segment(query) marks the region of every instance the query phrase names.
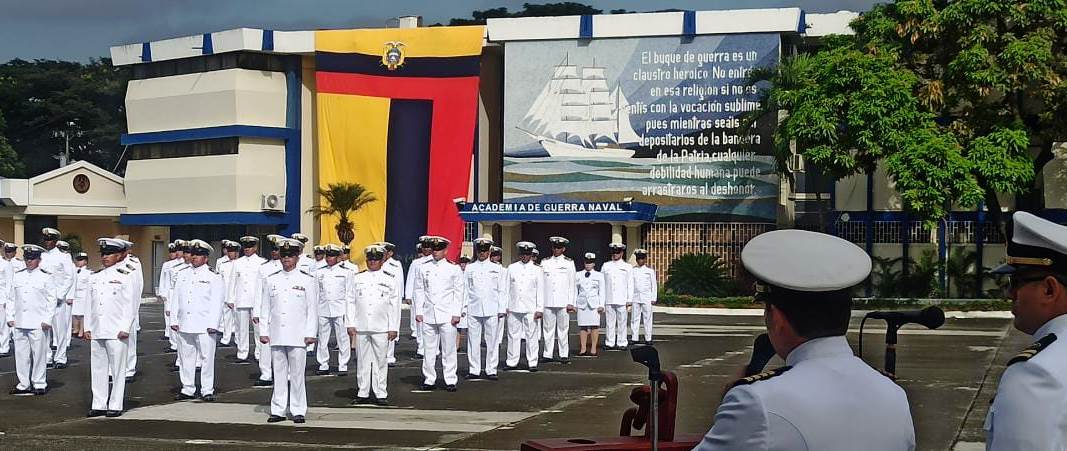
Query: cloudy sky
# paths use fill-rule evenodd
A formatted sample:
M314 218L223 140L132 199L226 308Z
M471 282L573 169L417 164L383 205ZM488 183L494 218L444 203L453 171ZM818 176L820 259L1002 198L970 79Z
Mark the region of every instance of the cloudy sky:
M109 55L109 46L243 27L295 30L389 26L390 19L402 15L422 15L426 23L445 22L454 17L469 17L472 11L504 6L512 10L521 10L523 2L548 3L556 0L400 0L379 1L359 0L0 0L0 63L14 58L80 60ZM642 11L672 8L699 10L771 7L799 7L809 12L867 11L875 0L749 0L744 3L732 0L577 0L603 10L620 9Z

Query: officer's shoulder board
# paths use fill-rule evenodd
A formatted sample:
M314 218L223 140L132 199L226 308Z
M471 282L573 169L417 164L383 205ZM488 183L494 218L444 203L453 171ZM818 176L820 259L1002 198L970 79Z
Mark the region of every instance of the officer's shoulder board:
M564 260L569 261L573 261L572 259L566 256L563 256Z
M362 269L364 270L360 270L357 274L361 274L368 271L366 270L368 269Z
M269 263L273 260L265 259L266 260L262 262L261 265L264 265Z
M134 270L136 267L130 263L127 263L125 266L130 270Z
M744 385L750 385L760 381L763 381L780 375L791 369L791 366L784 366L779 368L778 368L750 376L739 379L732 384L733 387Z
M302 269L299 269L299 272L310 277L311 275L310 273Z
M46 270L43 268L38 267L38 270L47 275L50 275L51 273L50 271Z
M1056 334L1048 334L1012 358L1007 364L1009 366L1018 363L1028 361L1057 340Z
M284 271L282 270L284 269L280 269L276 271L271 273L272 274L267 275L267 277L270 277L278 274Z
M204 265L207 266L209 271L213 273L218 274L218 272L215 268L210 266L211 265Z
M392 277L395 275L386 270L382 270L382 272L386 275L390 277Z
M131 271L122 268L118 268L115 270L121 274L129 274L130 272Z
M18 269L20 270L15 271L15 273L22 272L27 270L27 268L23 267L25 268Z

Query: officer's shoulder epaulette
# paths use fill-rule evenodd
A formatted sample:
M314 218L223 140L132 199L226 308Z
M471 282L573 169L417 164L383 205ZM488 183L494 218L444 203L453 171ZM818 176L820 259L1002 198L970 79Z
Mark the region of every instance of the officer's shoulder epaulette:
M1056 334L1048 334L1012 358L1007 364L1009 366L1018 363L1028 361L1057 340Z
M260 264L263 265L270 263L273 260L266 259L268 260L265 260L265 261Z
M210 266L211 265L204 265L208 267L208 269L210 272L218 274L218 272L215 268Z
M51 272L39 267L38 266L38 270L47 275L50 275L51 273Z
M190 268L192 266L187 265L182 267L181 268L177 270L180 271Z
M569 261L573 261L572 259L566 256L563 256L564 260Z
M310 276L312 275L308 272L302 269L299 269L299 273L300 272L308 276Z
M27 268L22 268L16 271L15 272L15 273L22 272L27 270Z
M118 268L115 270L121 274L128 274L131 272L122 268Z
M130 270L134 270L136 267L133 265L129 263L128 262L125 266Z
M739 379L732 384L732 387L743 385L749 385L761 381L767 380L780 375L792 368L791 366L785 366L742 378Z
M360 270L357 274L361 274L362 273L367 272L367 269L362 269L364 270Z
M284 269L278 269L278 270L267 275L267 277L270 277L278 274L284 271L282 270Z
M393 277L394 275L395 274L388 272L390 271L382 270L384 274L390 277Z

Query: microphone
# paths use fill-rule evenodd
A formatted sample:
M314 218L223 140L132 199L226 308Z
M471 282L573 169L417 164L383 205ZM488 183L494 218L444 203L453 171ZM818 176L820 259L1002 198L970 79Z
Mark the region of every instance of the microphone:
M898 326L909 323L913 323L922 325L930 329L936 329L942 326L945 322L945 318L943 310L936 306L931 306L920 310L894 311L877 311L871 312L866 315L867 318L884 320L893 325Z
M745 369L744 374L746 377L760 373L767 364L776 354L776 353L769 339L769 335L765 333L757 336L753 344L753 352L749 362Z

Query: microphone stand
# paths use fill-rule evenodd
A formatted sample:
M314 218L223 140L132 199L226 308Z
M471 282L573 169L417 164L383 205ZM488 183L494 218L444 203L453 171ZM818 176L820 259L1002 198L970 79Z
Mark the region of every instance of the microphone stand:
M887 321L886 346L884 360L884 370L891 378L895 379L896 352L897 338L897 333L901 325L895 321Z

